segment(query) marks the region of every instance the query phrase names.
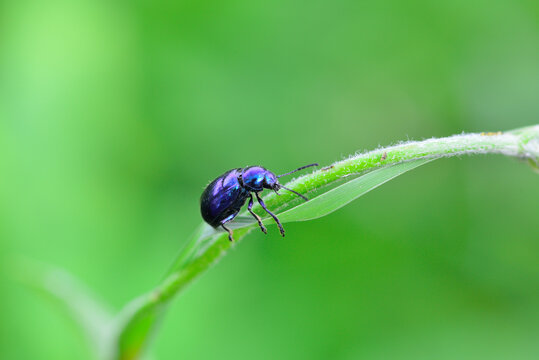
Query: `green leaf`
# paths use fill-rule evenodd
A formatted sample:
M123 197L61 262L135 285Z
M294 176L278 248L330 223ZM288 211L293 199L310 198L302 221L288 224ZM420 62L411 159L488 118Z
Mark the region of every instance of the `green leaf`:
M288 222L312 220L329 214L348 204L352 201L392 179L406 172L429 162L434 159L420 159L389 166L372 171L336 187L318 196L291 209L285 211L279 214L279 220L284 223ZM265 222L271 220L265 218Z
M281 212L275 212L282 224L283 223L312 220L329 214L335 211L390 180L396 177L431 161L436 159L420 159L386 166L355 177L345 177L339 185L327 191L318 194L306 202L297 203L297 205ZM233 230L244 228L255 227L256 222L251 215L244 213L229 225ZM267 225L275 224L274 220L268 216L263 218L263 223ZM206 236L211 236L213 232L206 232Z

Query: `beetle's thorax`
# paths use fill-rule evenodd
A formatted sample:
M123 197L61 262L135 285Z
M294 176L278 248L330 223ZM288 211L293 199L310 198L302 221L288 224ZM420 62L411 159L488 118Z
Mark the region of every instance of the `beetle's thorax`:
M251 166L243 169L238 179L242 187L249 191L257 192L266 189L274 189L278 184L276 175L264 168L259 166Z

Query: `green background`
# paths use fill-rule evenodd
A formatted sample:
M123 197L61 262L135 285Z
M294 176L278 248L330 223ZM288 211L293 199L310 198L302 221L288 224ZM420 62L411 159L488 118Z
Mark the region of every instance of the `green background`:
M64 268L80 278L115 310L156 284L200 221L198 198L207 182L230 168L258 164L280 173L316 161L326 165L353 153L404 140L446 136L462 132L506 130L539 123L539 3L535 1L169 1L2 1L0 7L0 253L3 269L13 256L24 256ZM157 359L537 359L539 355L539 178L523 163L499 156L441 159L389 183L339 211L316 221L286 224L287 238L281 238L273 225L266 236L256 230L175 300L150 349ZM3 277L0 287L0 358L5 359L90 359L90 350L72 321L50 302Z

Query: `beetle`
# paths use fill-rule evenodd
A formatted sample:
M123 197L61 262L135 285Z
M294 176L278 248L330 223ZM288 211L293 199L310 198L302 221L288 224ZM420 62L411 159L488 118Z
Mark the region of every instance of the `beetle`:
M215 228L221 227L228 232L229 241L233 241L233 231L224 225L231 221L236 217L249 197L248 210L257 221L260 228L266 234L267 230L263 224L261 218L251 210L254 203L253 194L254 193L261 207L274 219L278 226L281 234L284 238L284 230L279 220L266 206L259 193L265 189L273 190L278 195L281 188L294 193L306 201L308 200L305 196L280 184L278 178L282 177L312 166L319 166L316 162L281 175L277 175L263 167L259 166L250 166L243 168L237 168L229 170L211 182L204 190L200 198L201 214L204 220L210 225Z

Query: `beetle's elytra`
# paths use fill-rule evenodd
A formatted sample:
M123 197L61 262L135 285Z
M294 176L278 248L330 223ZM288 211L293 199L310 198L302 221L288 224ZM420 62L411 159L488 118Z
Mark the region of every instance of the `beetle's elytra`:
M248 211L254 216L263 232L268 233L262 222L260 217L252 211L254 193L259 203L262 207L276 222L279 228L281 234L284 238L284 230L279 220L266 206L259 194L263 189L269 189L278 193L281 188L292 192L307 201L306 197L294 191L283 186L278 182L278 178L312 166L318 166L317 163L304 166L287 173L277 176L270 171L260 166L253 166L233 169L226 172L217 178L208 185L203 192L200 199L202 216L205 221L214 228L221 227L228 232L230 241L233 241L233 232L224 225L235 218L246 201L249 197Z

